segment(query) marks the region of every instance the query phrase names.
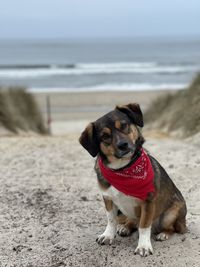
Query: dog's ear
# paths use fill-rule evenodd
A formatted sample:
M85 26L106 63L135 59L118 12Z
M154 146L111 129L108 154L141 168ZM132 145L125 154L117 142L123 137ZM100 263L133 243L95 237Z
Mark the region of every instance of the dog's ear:
M95 128L94 123L90 123L82 133L79 139L80 144L94 157L98 154L99 150L99 148L95 132Z
M124 113L130 118L131 122L132 122L137 125L141 127L143 127L144 123L143 122L143 115L141 110L139 104L135 103L131 103L131 104L120 106L118 106L115 108Z

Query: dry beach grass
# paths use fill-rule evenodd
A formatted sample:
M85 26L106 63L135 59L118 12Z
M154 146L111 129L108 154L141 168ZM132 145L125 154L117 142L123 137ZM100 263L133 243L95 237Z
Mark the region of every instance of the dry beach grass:
M25 132L30 131L35 132L41 134L46 134L47 132L40 110L36 101L32 94L28 93L24 88L16 87L0 87L0 126L5 128L10 131L16 134L23 130Z
M147 123L149 123L151 128L162 129L165 131L177 134L180 136L185 137L195 134L200 131L200 73L194 80L191 84L186 90L182 90L175 93L169 93L163 96L162 95L153 101L148 109L145 114L145 118Z

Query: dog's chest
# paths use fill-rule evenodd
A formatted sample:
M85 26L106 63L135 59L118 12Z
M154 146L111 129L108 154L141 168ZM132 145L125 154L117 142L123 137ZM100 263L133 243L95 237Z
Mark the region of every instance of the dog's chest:
M136 217L136 215L135 210L138 205L139 199L135 198L131 196L128 196L114 188L115 187L111 186L105 191L102 191L103 196L110 198L113 202L120 210L122 213L131 219L135 219Z

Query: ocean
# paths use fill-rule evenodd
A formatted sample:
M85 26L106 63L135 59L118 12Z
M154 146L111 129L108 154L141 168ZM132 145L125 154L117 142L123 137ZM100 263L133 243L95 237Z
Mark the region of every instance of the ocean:
M144 39L142 40L126 40L58 41L0 41L0 85L16 85L25 86L30 90L36 92L57 91L71 92L92 91L129 91L144 90L181 89L186 87L200 70L200 40L152 40Z

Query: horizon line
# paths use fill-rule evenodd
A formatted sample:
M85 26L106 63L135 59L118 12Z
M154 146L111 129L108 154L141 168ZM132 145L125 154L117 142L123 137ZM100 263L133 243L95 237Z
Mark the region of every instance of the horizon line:
M186 34L182 35L150 35L130 36L103 36L93 37L89 36L83 37L55 37L16 37L8 37L4 38L0 37L0 42L13 41L56 41L60 42L65 41L63 42L84 41L123 41L138 41L142 40L157 41L163 41L161 40L167 41L165 40L172 41L174 40L187 41L191 40L196 41L200 41L200 34Z

